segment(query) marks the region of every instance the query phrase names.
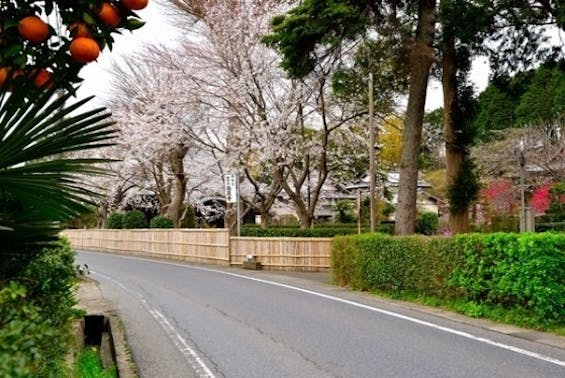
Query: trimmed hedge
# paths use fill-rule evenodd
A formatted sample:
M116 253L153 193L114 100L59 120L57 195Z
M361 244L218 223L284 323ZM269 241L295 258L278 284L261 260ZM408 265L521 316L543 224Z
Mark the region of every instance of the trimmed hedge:
M147 228L147 221L144 213L140 210L129 210L131 211L126 211L123 217L123 229L130 229Z
M333 241L332 256L335 282L361 290L386 292L392 295L411 295L460 300L478 306L515 310L538 322L565 325L565 242L565 234L515 234L497 233L493 234L465 234L452 237L395 237L371 234L358 236L338 237Z
M165 216L157 216L153 218L152 217L150 224L150 228L154 229L158 229L173 228L174 226L173 221L169 218Z
M307 229L302 229L295 226L281 226L266 228L262 228L258 226L250 225L244 225L241 229L241 236L256 237L333 237L343 235L353 235L357 234L358 230L356 225L331 225L317 225L313 228ZM394 234L394 224L379 224L376 231L388 234ZM361 232L365 233L369 232L368 227L363 227Z
M565 220L564 222L560 222L540 223L536 223L535 227L536 231L537 232L558 231L565 232Z
M112 229L122 229L123 225L124 213L120 212L116 212L111 214L110 214L107 220L107 228Z

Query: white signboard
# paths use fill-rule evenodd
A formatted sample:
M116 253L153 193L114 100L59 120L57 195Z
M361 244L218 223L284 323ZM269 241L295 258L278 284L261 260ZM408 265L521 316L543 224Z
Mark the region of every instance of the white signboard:
M235 174L227 174L224 176L225 184L225 191L226 203L236 203L237 201L237 179Z

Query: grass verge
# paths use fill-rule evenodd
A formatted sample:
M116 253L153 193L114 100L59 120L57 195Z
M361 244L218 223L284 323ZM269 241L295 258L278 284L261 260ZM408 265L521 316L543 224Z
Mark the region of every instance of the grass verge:
M93 347L88 347L81 350L75 363L74 376L77 378L117 378L117 371L115 366L108 369L103 368L98 349Z
M474 302L468 302L458 299L441 299L436 297L424 296L404 295L397 293L392 294L388 292L384 292L372 291L373 294L384 298L414 303L430 307L434 307L449 311L455 312L471 318L490 320L502 324L514 325L518 327L526 328L538 331L553 333L560 336L565 336L565 326L556 324L552 322L542 323L539 319L533 318L524 311L516 308L505 308L502 306L491 306Z

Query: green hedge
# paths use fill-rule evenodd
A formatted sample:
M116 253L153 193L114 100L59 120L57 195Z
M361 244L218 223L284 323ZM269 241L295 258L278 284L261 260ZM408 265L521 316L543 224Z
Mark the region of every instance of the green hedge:
M339 285L350 286L355 289L371 291L389 291L392 295L404 293L414 294L437 295L448 297L455 295L455 290L447 286L447 280L450 274L458 265L460 258L451 252L457 242L455 238L432 238L420 236L402 237L396 237L380 234L368 234L359 236L335 237L332 247L332 259L334 279Z
M71 341L70 321L77 312L71 308L75 303L72 290L76 280L73 266L74 254L68 242L61 241L58 247L44 250L29 262L17 277L13 277L9 280L0 282L0 377L25 377L68 376L65 360Z
M459 300L469 304L519 312L536 322L565 325L565 245L565 235L549 233L541 234L517 234L498 233L494 234L464 234L450 238L438 237L395 237L371 234L358 236L338 237L333 241L332 254L335 282L361 290L385 292L393 296L423 296L447 300Z
M241 236L256 237L332 237L342 235L352 235L357 234L358 230L356 225L338 225L325 224L321 225L317 225L313 228L309 229L302 229L295 226L281 226L266 228L260 228L259 226L249 225L244 225L241 229ZM379 224L377 228L378 232L389 234L394 234L394 224ZM363 227L361 232L365 233L369 232L368 227Z
M120 212L116 212L111 214L110 214L107 220L107 228L112 229L122 229L123 225L124 213Z
M138 210L129 210L131 211L126 211L123 217L123 228L129 229L147 228L147 221L145 215L142 211Z
M543 223L539 222L541 223L536 223L535 228L536 232L559 231L564 232L565 232L565 222L555 222Z
M174 226L173 221L169 218L165 216L157 216L153 218L152 217L150 224L150 228L155 229L173 228Z

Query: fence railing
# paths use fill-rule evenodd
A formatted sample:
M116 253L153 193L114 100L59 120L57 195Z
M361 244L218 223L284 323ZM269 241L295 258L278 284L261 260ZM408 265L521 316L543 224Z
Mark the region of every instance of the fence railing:
M70 240L72 246L77 249L91 250L156 257L186 261L192 263L221 265L228 266L230 261L229 244L229 234L223 230L203 230L183 229L149 230L142 229L126 230L90 229L88 230L66 230L62 233Z
M231 257L232 265L240 265L247 255L254 255L266 269L294 271L317 271L328 268L332 265L330 261L331 255L331 238L292 238L288 237L272 238L250 237L231 237Z
M65 230L62 234L68 238L75 249L91 250L180 260L193 263L226 266L240 266L248 255L254 255L265 269L293 271L318 271L330 268L331 264L331 238L287 238L230 237L228 231L223 229L140 229L126 230L92 229L82 230Z

